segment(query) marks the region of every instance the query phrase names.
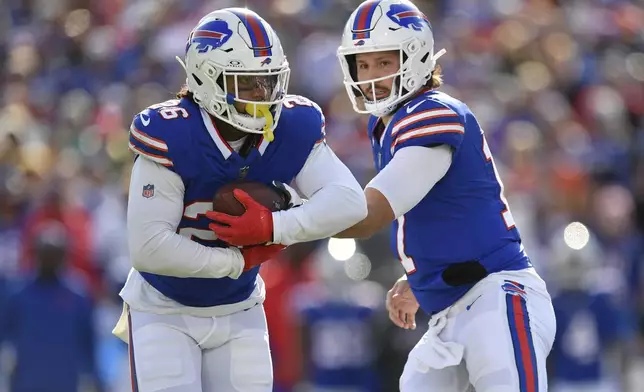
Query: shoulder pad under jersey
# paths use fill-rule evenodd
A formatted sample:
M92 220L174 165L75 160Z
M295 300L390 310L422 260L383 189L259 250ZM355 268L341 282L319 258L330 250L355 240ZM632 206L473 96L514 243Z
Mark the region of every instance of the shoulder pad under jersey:
M129 130L129 148L136 154L168 168L174 171L176 163L172 157L177 153L173 150L172 141L173 135L177 130L177 120L184 119L188 119L191 115L181 100L174 99L151 106L135 115Z
M459 109L439 100L429 95L420 95L398 109L391 120L393 124L391 128L392 142L391 149L393 153L401 148L414 145L425 146L448 144L456 150L460 147L465 133L464 118Z

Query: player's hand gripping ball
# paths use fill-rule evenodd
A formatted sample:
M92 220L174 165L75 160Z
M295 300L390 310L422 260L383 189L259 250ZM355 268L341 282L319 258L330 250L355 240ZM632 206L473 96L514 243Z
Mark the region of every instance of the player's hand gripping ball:
M218 238L233 246L244 246L265 244L273 240L273 225L272 212L287 209L290 201L283 191L276 186L268 185L258 182L243 181L231 183L221 187L215 195L213 201L213 210L206 213L207 217L214 221L208 226L216 234Z

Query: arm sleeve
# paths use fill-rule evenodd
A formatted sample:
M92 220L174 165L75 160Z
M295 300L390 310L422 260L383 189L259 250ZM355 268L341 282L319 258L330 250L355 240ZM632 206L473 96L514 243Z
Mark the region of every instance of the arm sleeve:
M130 254L134 268L140 271L178 277L215 278L227 277L238 278L244 268L244 261L241 252L234 248L213 248L204 246L176 233L177 228L183 215L184 184L179 175L150 160L140 157L135 162L132 172L130 186L127 219L128 237ZM154 185L153 197L143 197L142 190L145 185Z
M295 185L304 196L309 198L308 202L299 207L273 213L274 233L274 242L289 245L300 242L313 241L331 236L357 223L366 217L367 213L366 201L361 187L350 171L323 141L315 145L302 169L295 178Z
M452 161L452 147L444 144L439 146L427 148L428 147L412 146L400 150L384 168L367 186L376 189L382 193L388 201L397 219L416 206L427 194L440 179L447 173Z
M399 151L405 147L414 146L430 146L446 144L452 147L455 152L459 149L464 137L465 128L461 117L452 109L432 101L426 101L414 112L405 116L396 122L392 127L392 141L391 150L394 155Z

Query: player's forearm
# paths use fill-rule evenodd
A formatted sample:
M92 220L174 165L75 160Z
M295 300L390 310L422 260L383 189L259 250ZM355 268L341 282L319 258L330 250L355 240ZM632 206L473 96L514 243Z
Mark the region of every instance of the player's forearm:
M336 234L332 237L339 238L349 238L364 239L370 237L378 231L374 229L374 226L369 222L369 218L366 218L355 225Z
M451 149L447 144L434 147L411 146L398 151L390 163L367 185L365 192L368 208L368 214L366 218L352 227L334 236L341 238L368 238L413 208L424 198L437 182L443 178L451 164Z
M365 199L362 191L356 181L355 185L335 184L328 185L321 189L306 203L299 207L273 213L274 229L274 242L289 245L300 242L312 241L332 236L338 232L359 222L366 216Z
M238 278L244 267L244 261L240 251L233 248L213 248L204 246L175 232L183 214L184 185L180 177L166 168L144 158L140 158L135 162L132 172L128 205L127 222L129 247L132 264L139 271L178 277L220 278L227 277ZM152 186L152 193L142 197L142 188L148 184Z
M230 277L237 278L241 273L244 265L244 261L241 252L234 248L213 248L204 246L169 230L155 230L155 234L142 238L136 235L130 235L130 251L133 267L139 271L177 277L214 278Z
M369 238L392 222L395 218L392 210L387 200L378 190L371 188L367 188L364 193L366 198L368 211L367 215L364 219L352 226L334 235L337 238Z
M359 222L366 217L367 213L366 201L360 185L347 167L338 159L330 148L324 143L320 143L312 150L306 163L295 179L295 184L309 201L301 206L284 211L273 213L273 233L275 242L286 245L302 242L312 241L329 237Z

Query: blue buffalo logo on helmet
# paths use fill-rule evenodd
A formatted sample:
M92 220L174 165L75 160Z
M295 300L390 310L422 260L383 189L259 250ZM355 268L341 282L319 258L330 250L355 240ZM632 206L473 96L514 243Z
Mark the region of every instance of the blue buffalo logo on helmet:
M188 46L195 44L197 45L197 52L204 53L222 46L229 40L233 33L233 31L228 26L228 22L221 20L213 20L198 26L191 34L188 42Z
M431 24L425 15L417 9L407 4L394 4L386 14L393 22L404 28L410 28L417 31L421 31L424 24L431 29Z

